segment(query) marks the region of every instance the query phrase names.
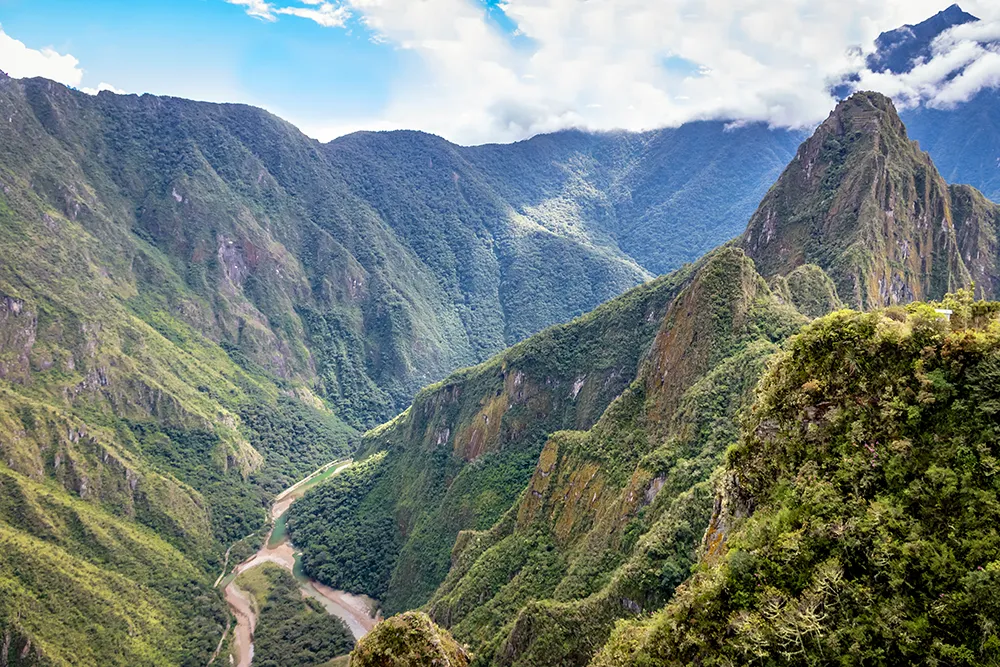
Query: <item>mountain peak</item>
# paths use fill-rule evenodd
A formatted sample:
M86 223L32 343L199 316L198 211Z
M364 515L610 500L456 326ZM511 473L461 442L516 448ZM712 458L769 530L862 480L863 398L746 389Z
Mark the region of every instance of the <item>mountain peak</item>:
M788 275L803 264L817 264L831 276L842 299L856 307L869 308L940 296L971 281L955 228L962 226L965 232L976 229L985 213L975 212L968 220L963 208L953 211L951 190L926 154L908 139L906 129L890 99L878 93L861 92L841 102L810 139L805 142L751 220L741 242L765 278Z
M886 139L894 139L900 148L909 147L909 139L905 125L901 119L892 100L881 93L869 91L855 93L839 103L831 113L826 122L821 125L816 134L850 138L859 132L872 137L880 137Z
M898 74L909 71L917 59L927 59L931 54L931 45L936 38L947 30L958 25L979 21L977 17L962 10L959 5L954 4L919 24L905 26L880 34L875 43L876 51L867 58L868 68L875 72L890 72Z

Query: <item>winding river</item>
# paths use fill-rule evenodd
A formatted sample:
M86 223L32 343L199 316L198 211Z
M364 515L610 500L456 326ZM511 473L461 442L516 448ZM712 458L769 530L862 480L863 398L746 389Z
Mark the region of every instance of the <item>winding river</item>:
M285 528L285 514L290 506L313 486L349 467L352 461L334 461L320 468L276 497L271 507L272 529L258 552L235 567L231 573L220 577L216 585L225 584L224 596L236 621L231 662L237 667L250 667L253 656L253 637L257 619L250 595L238 587L235 580L240 573L267 562L277 564L292 573L298 582L303 595L318 600L329 613L342 619L357 640L367 634L380 619L377 613L377 602L370 598L336 590L305 577L297 565L297 553L288 538ZM227 550L226 563L230 554Z

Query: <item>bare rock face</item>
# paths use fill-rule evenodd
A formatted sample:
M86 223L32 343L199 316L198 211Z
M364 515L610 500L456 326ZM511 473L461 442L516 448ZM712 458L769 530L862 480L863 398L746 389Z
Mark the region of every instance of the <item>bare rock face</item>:
M36 339L37 317L24 301L4 294L0 294L0 379L21 383L28 382L30 370L30 354Z
M932 298L971 284L975 277L987 297L996 293L991 276L996 259L995 238L999 208L970 188L948 187L929 157L909 137L890 99L876 93L859 93L841 103L800 150L753 217L739 243L754 260L760 273L769 279L788 275L806 264L815 264L831 276L840 298L853 307L870 308Z

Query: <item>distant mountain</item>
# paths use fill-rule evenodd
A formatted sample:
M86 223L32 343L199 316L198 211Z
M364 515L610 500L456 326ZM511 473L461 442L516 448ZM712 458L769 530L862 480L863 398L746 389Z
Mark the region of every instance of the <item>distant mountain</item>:
M984 89L969 101L950 108L939 109L924 107L904 111L901 115L910 131L910 136L919 142L922 149L930 153L942 175L948 182L968 184L983 192L992 201L1000 202L1000 93L995 89Z
M978 18L962 10L957 4L954 4L930 18L916 25L908 25L880 34L875 43L876 51L867 57L867 65L870 70L876 72L890 72L898 74L909 71L918 60L928 60L932 54L931 44L940 34L955 26L978 21Z
M911 138L919 142L922 149L929 152L941 174L950 183L969 184L984 193L991 200L1000 202L1000 95L995 88L984 88L970 100L944 108L920 107L902 110L901 116L907 126ZM881 34L876 41L876 51L867 58L867 67L875 72L907 73L918 63L930 59L932 42L948 29L980 20L953 5L928 20ZM841 86L836 91L842 96L849 94L850 86Z

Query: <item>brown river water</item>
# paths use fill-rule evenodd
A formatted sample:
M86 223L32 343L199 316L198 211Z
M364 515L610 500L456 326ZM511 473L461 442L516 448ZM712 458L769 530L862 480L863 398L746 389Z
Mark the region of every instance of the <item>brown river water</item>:
M226 580L224 596L236 621L233 639L233 650L229 662L236 667L251 667L253 655L253 636L257 621L255 609L248 594L236 585L235 580L240 573L267 562L276 564L295 574L303 595L314 599L321 603L327 612L342 619L357 640L367 634L381 618L377 613L378 602L370 598L334 589L295 573L295 549L286 536L278 543L272 545L270 533L257 553L235 567L232 573L225 577L220 576L217 585ZM337 466L330 476L335 475L350 466L352 462L334 462L321 468L277 496L271 508L271 515L275 526L293 503L305 493L319 477L333 466Z

